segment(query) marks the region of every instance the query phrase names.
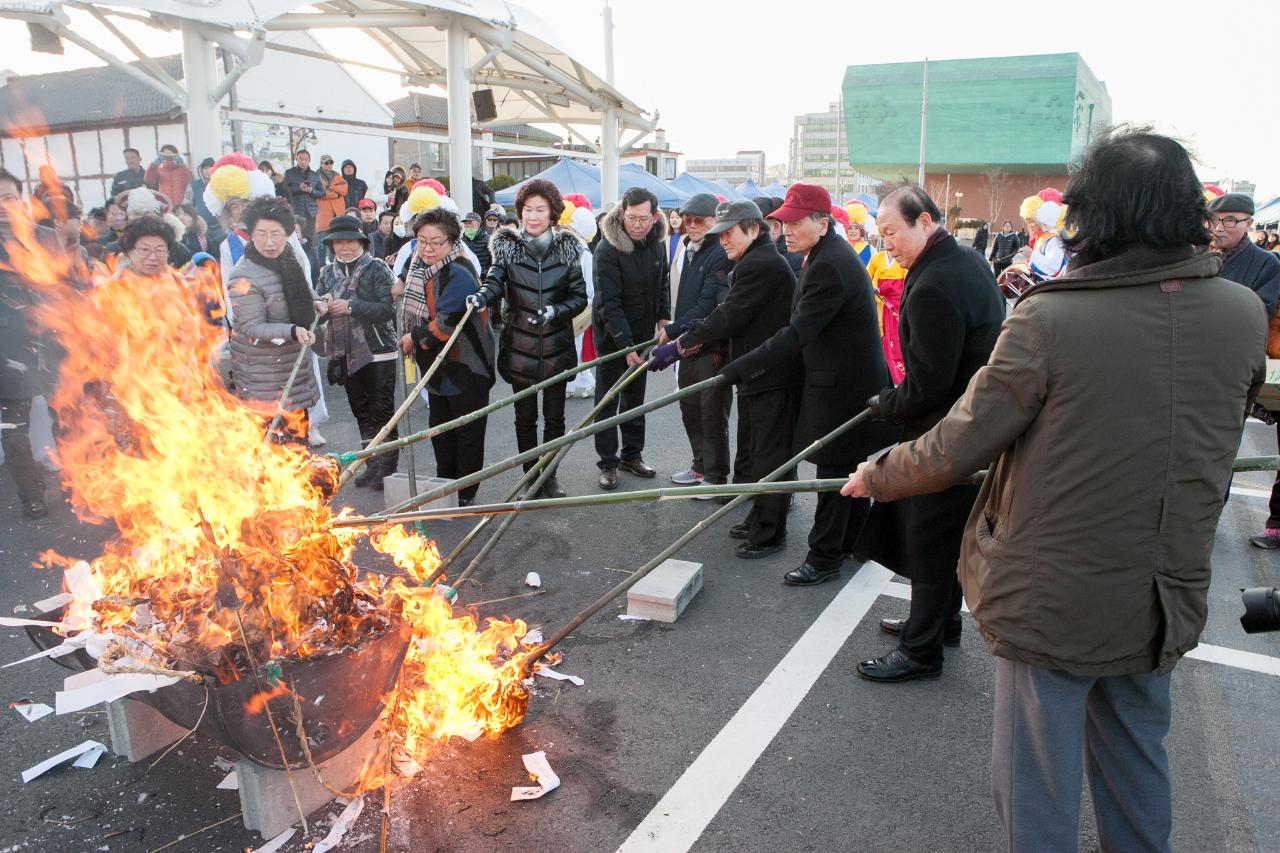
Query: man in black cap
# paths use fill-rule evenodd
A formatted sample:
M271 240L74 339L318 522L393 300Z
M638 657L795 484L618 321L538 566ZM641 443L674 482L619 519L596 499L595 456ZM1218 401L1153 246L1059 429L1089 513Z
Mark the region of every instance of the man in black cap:
M1209 205L1212 248L1222 256L1221 277L1249 287L1263 300L1268 318L1274 316L1280 296L1280 257L1255 245L1247 236L1253 221L1254 203L1251 197L1242 193L1227 193L1213 200Z
M684 235L677 245L670 272L671 303L674 307L672 323L659 335L659 344L664 344L700 323L721 301L727 288L727 277L730 266L724 250L715 239L705 239L715 220L718 199L707 193L697 193L679 209ZM723 484L727 482L730 463L727 425L732 402L732 389L720 386L679 402L684 427L692 450L692 462L689 468L670 475L676 485ZM678 374L678 387L684 388L716 375L724 363L724 342L706 346L683 362Z
M796 279L785 259L779 254L758 205L749 201L725 202L718 206L714 224L706 233L708 239L715 238L733 266L727 295L702 323L654 350L651 370L663 369L679 359L695 359L710 347L728 345L729 359L739 359L789 324ZM735 463L735 477L749 483L779 467L790 457L804 374L802 361L794 355L780 360L777 367L742 381L738 389L738 457ZM747 540L738 546L737 554L750 559L779 549L785 538L789 495L761 495L754 498L753 507L746 520L730 529L730 537Z
M482 227L482 221L480 215L474 211L470 211L463 215L461 222L464 242L472 250L480 264L480 277L482 281L491 264L491 255L489 247L489 240L492 235Z

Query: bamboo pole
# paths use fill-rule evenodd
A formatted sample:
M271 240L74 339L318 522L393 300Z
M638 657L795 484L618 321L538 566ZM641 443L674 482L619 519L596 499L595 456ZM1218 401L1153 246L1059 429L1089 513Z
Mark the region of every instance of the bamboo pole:
M502 399L453 420L380 445L351 452L330 455L337 459L340 465L348 465L357 459L365 458L401 449L411 444L430 439L459 427L466 425L535 394L554 384L571 379L574 375L647 347L656 342L655 338L578 365Z
M653 489L570 496L562 498L509 500L490 504L417 510L388 516L350 517L331 521L332 528L377 526L387 524L465 518L479 518L521 514L546 510L573 509L618 505L629 503L695 499L701 497L711 497L744 495L749 497L772 494L791 494L836 491L848 482L847 477L798 481L662 487Z
M390 419L367 445L366 449L376 447L381 444L398 423L408 412L414 402L443 362L445 357L461 334L475 309L474 305L468 304L466 310L436 357ZM366 456L355 459L341 474L335 492L343 487L364 466Z
M648 369L648 359L645 363L634 365L625 372L608 392L577 425L575 430L589 425L608 404ZM515 520L516 516L512 514L505 518L461 574L451 582L455 586L470 576L493 549ZM556 451L548 462L545 454L539 462L543 467L525 493L527 497L536 495L548 479L554 475L558 465L570 450L570 446L565 446ZM436 578L443 574L456 558L452 551L449 559L443 561L434 574ZM483 519L473 531L476 535L492 520L492 516ZM520 482L524 483L539 470L536 465ZM459 553L469 539L454 550ZM516 491L522 487L517 484Z
M550 441L469 475L433 489L376 515L386 515L412 509L477 483L529 461L534 460L551 451L564 447L679 400L727 383L727 376L717 375L603 420Z

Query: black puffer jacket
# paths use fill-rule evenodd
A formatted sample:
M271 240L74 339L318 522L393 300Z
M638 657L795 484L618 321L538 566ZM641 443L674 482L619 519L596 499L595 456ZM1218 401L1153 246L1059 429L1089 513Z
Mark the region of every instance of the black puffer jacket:
M536 240L519 231L503 228L493 234L489 246L492 262L481 291L489 305L502 299L502 326L497 370L504 379L513 384L534 384L577 365L572 320L587 307L586 288L581 268L582 240L565 230L546 233ZM547 305L555 311L551 320L543 320L538 314Z
M668 224L665 216L660 216L645 237L639 241L632 240L625 230L622 205L618 204L599 221L601 238L593 254L593 270L595 294L593 317L595 346L600 354L609 354L649 339L655 335L658 320L671 320L670 272L667 249Z

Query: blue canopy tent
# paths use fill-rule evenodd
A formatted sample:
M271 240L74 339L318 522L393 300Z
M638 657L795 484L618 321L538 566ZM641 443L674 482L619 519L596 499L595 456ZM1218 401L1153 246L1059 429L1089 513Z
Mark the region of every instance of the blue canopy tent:
M773 197L784 198L786 193L787 188L777 181L766 186L761 189L761 194L766 196Z
M711 182L714 186L720 187L721 193L731 200L742 200L747 199L740 192L727 181L723 179L718 179Z
M630 187L638 187L650 190L657 197L659 206L666 210L676 209L693 194L672 187L633 162L620 166L618 187L621 195Z
M690 194L707 193L717 196L722 196L731 201L740 200L741 196L731 188L684 172L675 179L667 183L672 187Z
M1271 226L1280 220L1280 197L1278 197L1258 207L1253 218L1258 226Z
M556 186L562 194L579 193L587 197L593 206L598 208L601 203L601 183L599 168L575 160L561 159L551 166L525 181L496 193L497 202L507 208L512 205L521 186L528 181L536 178L548 180Z
M737 192L745 198L749 199L768 194L761 191L754 182L750 178L737 188Z

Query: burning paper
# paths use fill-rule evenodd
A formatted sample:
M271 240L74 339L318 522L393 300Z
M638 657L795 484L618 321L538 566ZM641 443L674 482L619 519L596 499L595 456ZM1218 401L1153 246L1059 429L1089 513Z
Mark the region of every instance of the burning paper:
M56 755L22 772L21 777L24 784L42 775L49 770L67 761L75 759L72 766L83 769L91 769L106 750L104 745L97 741L89 740Z
M559 787L560 780L548 763L544 750L535 753L523 755L522 760L530 776L538 782L538 786L513 787L511 795L511 801L517 801L537 799Z

